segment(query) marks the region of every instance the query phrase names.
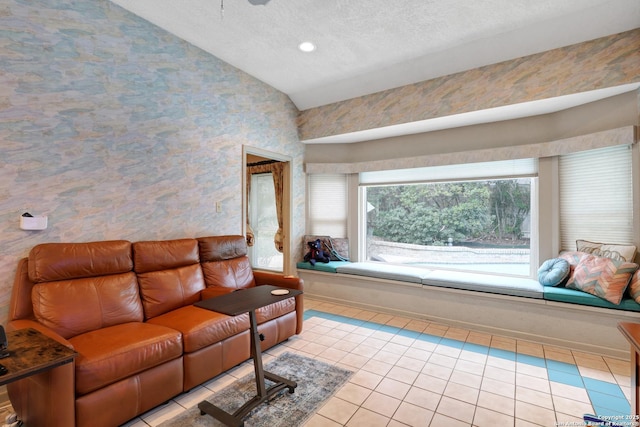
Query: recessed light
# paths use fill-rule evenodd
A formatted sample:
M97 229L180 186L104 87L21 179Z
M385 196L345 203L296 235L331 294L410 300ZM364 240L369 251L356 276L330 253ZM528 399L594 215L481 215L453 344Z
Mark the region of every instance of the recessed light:
M298 47L302 52L311 52L315 50L316 48L316 46L311 42L306 41L299 44Z

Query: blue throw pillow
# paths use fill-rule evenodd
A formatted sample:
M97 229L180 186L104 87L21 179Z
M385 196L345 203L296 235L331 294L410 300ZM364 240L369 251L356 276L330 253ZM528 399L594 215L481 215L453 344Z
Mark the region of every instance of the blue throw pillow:
M557 286L565 283L569 277L570 271L570 265L566 260L559 258L554 258L545 261L538 270L538 282L544 286Z

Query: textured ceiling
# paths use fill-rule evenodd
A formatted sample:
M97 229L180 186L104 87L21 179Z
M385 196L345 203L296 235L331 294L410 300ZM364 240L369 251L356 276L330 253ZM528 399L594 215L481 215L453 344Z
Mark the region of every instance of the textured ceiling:
M252 5L248 0L224 0L224 14L221 13L221 0L111 0L117 4L289 95L298 108L302 110L428 79L634 29L640 26L640 0L316 0L271 0L265 5ZM301 53L296 46L304 40L314 41L318 49L312 53Z

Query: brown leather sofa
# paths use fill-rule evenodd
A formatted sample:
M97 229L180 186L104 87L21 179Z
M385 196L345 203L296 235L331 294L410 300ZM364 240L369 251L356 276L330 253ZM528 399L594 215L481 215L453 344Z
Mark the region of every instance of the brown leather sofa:
M73 363L9 384L7 388L11 402L18 416L29 426L92 427L117 426L247 360L251 356L248 314L232 317L193 306L196 301L243 288L268 284L294 289L302 289L302 279L251 270L244 236L213 236L193 239L132 242L123 240L82 243L48 243L35 246L19 263L10 304L8 330L34 328L74 349L78 354ZM265 337L261 348L266 349L302 331L303 299L299 295L257 310L258 329Z

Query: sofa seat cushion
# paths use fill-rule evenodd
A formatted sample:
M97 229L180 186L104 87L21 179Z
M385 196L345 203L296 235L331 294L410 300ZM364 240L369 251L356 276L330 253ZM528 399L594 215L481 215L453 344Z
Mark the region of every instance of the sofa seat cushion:
M260 308L256 310L256 320L257 324L262 324L268 321L284 315L291 312L295 311L296 305L295 298L292 297Z
M422 283L422 280L429 276L431 270L415 267L399 266L382 263L368 262L358 262L354 263L345 263L337 268L337 272L343 274L350 274L392 280L415 283Z
M209 310L194 306L186 306L156 317L148 321L148 323L165 326L182 332L184 351L186 353L191 353L240 333L249 329L249 319L248 314L244 314L236 316L229 316Z
M76 371L76 391L79 395L83 395L171 360L178 358L182 355L182 336L179 331L158 325L138 322L131 322L103 328L76 336L68 340L79 354L75 359Z
M428 285L491 293L536 298L543 298L543 287L538 281L526 278L521 278L454 271L436 270L431 273L422 283Z
M591 306L595 307L610 308L631 311L640 312L640 304L630 298L625 298L617 305L594 295L577 290L560 287L544 287L544 300L563 302Z

